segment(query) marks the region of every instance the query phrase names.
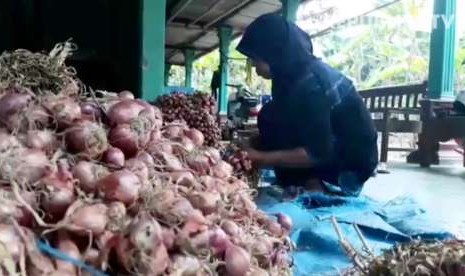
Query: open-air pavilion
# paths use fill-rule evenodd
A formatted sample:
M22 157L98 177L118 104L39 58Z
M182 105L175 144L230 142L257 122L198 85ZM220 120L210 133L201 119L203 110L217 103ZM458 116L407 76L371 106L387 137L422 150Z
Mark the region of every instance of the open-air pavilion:
M62 1L45 0L41 1L0 1L0 30L4 35L0 42L0 50L27 47L34 49L52 48L50 43L68 39L68 30L72 30L81 44L76 56L71 57L71 62L84 72L83 78L93 81L96 77L104 87L107 82L117 83L115 89L131 89L138 97L151 101L165 93L169 69L172 65L185 66L185 87L192 87L192 73L195 60L219 48L220 66L219 115L225 115L228 103L229 72L228 67L230 42L241 35L247 26L260 15L273 12L282 14L287 20L295 21L299 5L312 0L156 0L121 1L100 0ZM465 138L465 116L455 114L453 105L455 70L457 0L434 0L434 17L436 24L432 24L429 65L429 78L423 83L404 86L376 88L360 92L374 117L380 135L381 161L389 163L389 175L379 174L369 180L363 194L379 202L383 203L399 196L409 196L422 204L424 209L416 208L403 220L408 220L425 211L442 220L433 225L439 228L448 225L447 230L460 237L465 229L465 216L461 210L465 193L464 154L440 152L441 142ZM327 262L311 250L316 248L327 254L333 254L332 248L322 248L327 245L338 246L335 234L318 228L318 222L328 219L327 213L308 221L295 221L301 227L291 237L301 246L297 248L296 262L301 269L309 269L295 275L315 275L311 269L322 271L333 265L340 267L348 264L348 259L338 256ZM407 156L388 156L389 151L405 151L396 145L389 145L389 137L396 132L418 134L418 148ZM366 211L362 210L351 217L340 214L339 221L367 226ZM76 5L76 14L65 13L67 5ZM414 236L433 224L427 222L422 230L407 232ZM293 204L276 204L292 211ZM269 211L275 208L264 203L261 207ZM396 218L391 218L390 225L396 225ZM73 25L73 18L80 18L77 23ZM390 234L398 230L387 229ZM96 43L84 43L89 39Z

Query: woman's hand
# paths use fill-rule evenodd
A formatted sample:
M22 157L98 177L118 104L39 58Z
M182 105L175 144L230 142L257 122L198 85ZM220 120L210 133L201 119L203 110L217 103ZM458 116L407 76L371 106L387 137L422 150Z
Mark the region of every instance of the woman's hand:
M248 148L244 150L247 152L248 157L254 164L261 165L266 164L266 153L261 151L256 150L252 148Z

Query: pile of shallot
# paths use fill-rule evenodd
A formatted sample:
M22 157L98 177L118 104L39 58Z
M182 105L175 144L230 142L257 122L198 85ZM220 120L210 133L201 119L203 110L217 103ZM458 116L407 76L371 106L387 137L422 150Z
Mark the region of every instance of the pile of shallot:
M164 120L168 122L179 121L185 121L189 127L200 130L205 135L205 144L214 147L218 147L221 136L221 130L216 116L215 115L215 102L214 98L204 93L199 92L191 95L187 95L182 93L176 93L169 95L165 95L158 98L156 104L162 111L164 115Z
M85 97L79 85L69 86L59 91L35 90L45 86L37 84L33 87L2 84L0 91L0 246L2 254L1 271L9 275L93 275L86 268L40 251L36 244L38 240L43 240L69 257L110 275L255 275L291 275L289 255L292 246L288 236L292 227L290 217L280 213L270 216L259 210L253 200L254 191L243 181L233 176L233 166L222 160L219 150L205 145L207 135L181 121L166 122L160 109L134 97L130 91L124 91L118 94L103 92L97 96Z
M250 187L258 187L260 179L260 170L253 165L249 157L247 152L243 150L238 146L232 143L231 143L222 149L222 155L224 160L233 166L234 175L238 177L247 181Z

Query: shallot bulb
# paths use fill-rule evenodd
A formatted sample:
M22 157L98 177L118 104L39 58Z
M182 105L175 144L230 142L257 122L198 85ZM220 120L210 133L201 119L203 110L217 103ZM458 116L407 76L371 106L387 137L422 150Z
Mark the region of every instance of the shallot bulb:
M102 160L107 164L113 167L120 168L124 166L125 162L125 157L123 152L118 148L114 147L110 147L103 155Z
M185 130L184 133L188 138L192 140L192 141L196 147L201 147L203 144L205 139L203 133L196 129L192 128L191 129Z
M133 93L127 90L123 90L125 91L122 91L118 93L118 97L124 99L131 99L131 100L135 99L135 97Z
M233 221L229 220L224 220L221 224L222 229L230 236L233 237L237 237L240 233L240 229L238 225Z
M238 246L232 244L226 249L225 256L225 264L228 275L233 276L245 276L249 270L251 266L251 259L249 254L242 248Z
M105 176L109 174L109 172L107 168L101 165L86 161L79 161L74 167L72 172L74 177L78 180L78 184L80 188L87 192L91 193L97 191L97 181Z
M292 223L292 219L288 216L282 213L278 213L277 215L276 213L278 223L282 226L281 227L287 231L289 231L291 230L293 225Z
M44 106L50 111L57 122L59 127L65 128L72 125L74 121L80 119L82 115L80 106L73 98L69 97L54 96L50 96L45 100Z
M0 124L8 128L10 131L23 128L21 124L22 120L21 116L25 116L23 112L27 107L32 100L32 95L25 93L19 93L13 90L7 93L0 98Z
M44 130L32 130L28 131L26 138L26 145L30 148L46 151L44 152L52 152L58 147L57 144L56 138L54 134L51 130L46 129Z
M73 153L76 153L85 158L92 159L98 158L102 154L107 150L108 146L108 142L106 133L103 127L99 123L83 120L81 120L68 129L66 131L65 139L67 146L68 150Z
M161 227L157 221L148 213L142 212L135 219L132 224L130 233L129 238L131 242L137 249L145 252L149 252L155 247L163 243L163 232Z
M138 152L142 149L146 147L150 139L150 133L142 126L133 125L127 124L119 124L110 130L109 137L110 144L115 147L120 149L124 154L126 158L130 158L136 156Z
M100 108L95 104L90 102L85 102L80 105L82 116L82 118L87 120L94 121L100 121L102 118L102 112Z
M98 236L104 233L108 222L108 209L107 205L100 203L88 205L84 204L80 202L75 202L68 210L65 216L65 221L69 221L69 225L67 227L68 230L80 235L87 235L91 233Z
M42 204L47 213L51 215L55 218L61 218L65 213L68 207L74 202L75 198L73 180L73 178L68 166L63 160L60 160L57 170L48 176L43 178L40 182L43 187L44 191L44 195L42 199Z
M221 160L212 168L213 176L220 178L224 178L224 179L232 176L233 171L233 167L228 163L224 161Z
M114 172L104 177L97 182L97 186L99 190L103 193L104 198L108 200L119 201L129 205L139 198L139 191L141 184L139 179L136 174L128 170L124 169L124 170Z

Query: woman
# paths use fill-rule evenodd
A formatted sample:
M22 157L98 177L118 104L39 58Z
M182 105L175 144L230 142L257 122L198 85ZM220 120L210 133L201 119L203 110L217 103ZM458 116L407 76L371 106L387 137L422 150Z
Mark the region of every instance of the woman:
M310 37L293 23L288 22L280 16L269 14L258 18L247 28L237 49L253 61L257 74L273 81L272 94L273 100L264 106L259 115L258 124L260 136L258 148L248 150L250 158L259 165L274 167L279 185L286 186L294 185L315 188L315 182L320 189L348 196L358 196L365 182L374 172L378 161L377 142L377 134L370 115L358 93L349 79L314 56Z

